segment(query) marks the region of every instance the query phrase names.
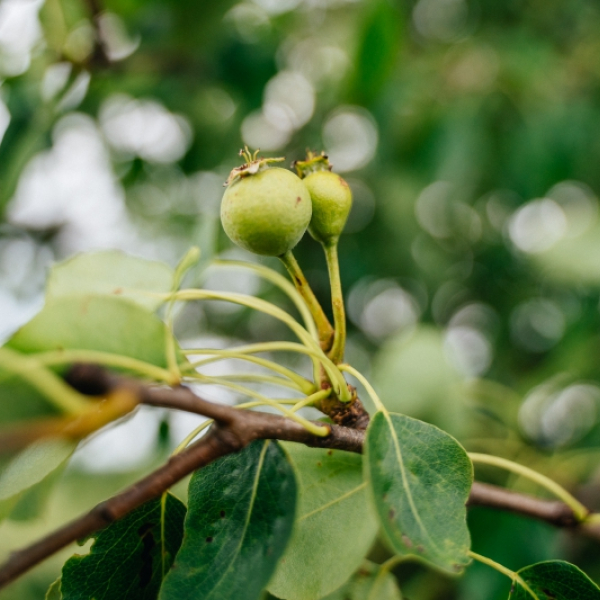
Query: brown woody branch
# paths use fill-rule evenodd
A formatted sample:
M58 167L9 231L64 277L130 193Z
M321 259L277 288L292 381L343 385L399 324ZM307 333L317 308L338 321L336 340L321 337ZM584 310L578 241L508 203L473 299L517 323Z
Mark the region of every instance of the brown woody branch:
M146 386L138 382L115 377L96 367L81 367L70 374L70 382L80 390L90 393L105 393L116 386L126 387L137 394L140 401L145 404L187 411L214 419L215 423L206 435L183 451L171 457L167 463L130 487L93 508L90 512L68 523L31 545L15 552L0 567L0 589L43 560L73 542L82 539L116 521L147 501L159 496L187 475L221 457L238 451L256 439L273 439L303 443L309 446L337 449L358 453L362 452L365 431L332 425L330 435L324 438L312 435L300 425L286 418L261 412L243 411L205 401L187 388L162 388ZM557 527L575 530L600 542L600 526L579 524L568 506L560 502L543 500L488 484L474 482L467 506L483 506L512 512L547 522Z

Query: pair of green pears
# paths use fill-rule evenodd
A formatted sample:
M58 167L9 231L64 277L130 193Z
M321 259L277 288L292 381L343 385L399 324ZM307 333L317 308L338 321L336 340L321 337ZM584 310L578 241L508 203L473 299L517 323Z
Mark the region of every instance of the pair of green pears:
M347 183L338 175L332 172L326 156L309 154L306 160L294 163L298 175L286 169L269 166L274 162L279 162L284 159L258 159L246 151L241 154L246 157L247 163L232 171L221 203L221 219L225 231L232 241L243 248L260 255L281 256L290 251L300 240L307 229L314 238L326 246L335 245L345 225L352 203L351 191Z

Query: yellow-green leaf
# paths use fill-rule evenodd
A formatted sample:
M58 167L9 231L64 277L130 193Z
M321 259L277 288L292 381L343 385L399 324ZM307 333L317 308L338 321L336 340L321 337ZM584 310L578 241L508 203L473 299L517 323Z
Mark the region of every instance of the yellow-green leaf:
M46 290L46 300L67 296L105 295L122 297L151 310L155 309L164 301L154 297L148 293L170 293L174 280L174 270L164 263L144 259L114 250L109 250L76 255L54 266L50 273Z
M292 538L269 586L269 591L278 597L290 600L317 600L342 585L360 565L373 543L378 530L377 521L367 498L367 485L362 476L362 456L344 451L311 448L298 444L287 443L284 447L290 456L299 487L298 516Z

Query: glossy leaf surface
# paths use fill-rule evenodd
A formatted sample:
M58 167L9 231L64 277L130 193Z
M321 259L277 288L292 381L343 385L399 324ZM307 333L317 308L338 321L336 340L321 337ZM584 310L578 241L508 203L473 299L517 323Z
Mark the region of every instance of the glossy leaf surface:
M150 310L155 310L163 301L155 298L144 292L169 293L173 287L174 271L167 265L160 262L147 260L117 251L112 250L77 255L54 266L50 273L47 285L46 296L48 300L64 296L103 295L118 296L132 301Z
M582 571L576 566L564 561L555 560L538 563L521 569L518 574L538 597L538 600L600 600L600 588ZM515 585L509 596L509 600L531 600L531 596L519 583Z
M160 596L160 600L230 600L234 598L253 600L260 598L290 537L294 520L296 501L296 484L292 468L282 449L274 441L259 441L250 445L241 452L227 456L196 472L191 479L189 487L189 508L185 523L185 538L172 570L165 580Z
M466 504L473 478L473 467L465 451L456 440L436 427L409 417L379 412L373 418L367 431L365 447L365 471L370 484L371 493L383 531L397 554L418 557L450 573L460 572L469 562L470 535L466 523Z
M156 600L164 576L170 567L182 541L185 507L175 496L167 495L164 504L161 497L146 503L98 533L88 555L82 556L75 555L66 562L62 569L61 590L63 600L113 600L120 597L129 600Z
M283 444L291 459L299 486L298 516L292 538L269 586L269 590L278 597L293 600L313 600L321 598L343 584L356 570L373 544L378 528L377 520L368 501L366 484L363 478L361 456L343 451L311 448L298 444Z

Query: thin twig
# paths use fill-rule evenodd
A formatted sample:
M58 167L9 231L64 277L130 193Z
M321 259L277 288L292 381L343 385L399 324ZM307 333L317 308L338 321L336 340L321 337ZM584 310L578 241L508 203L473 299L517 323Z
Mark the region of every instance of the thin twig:
M138 393L140 402L149 405L181 410L198 414L214 419L215 423L204 437L173 457L164 465L120 493L96 506L88 513L68 523L31 545L15 552L0 567L0 589L46 558L73 542L86 537L122 517L144 503L159 496L187 475L221 457L238 451L255 439L274 439L301 443L314 447L337 449L358 453L362 453L365 431L330 424L331 434L325 438L314 436L296 422L277 415L250 411L240 411L230 407L205 401L186 387L172 388L153 387L112 375L100 367L80 366L69 374L69 382L81 391L101 393L123 386ZM509 511L546 522L555 526L580 532L590 538L600 541L600 526L596 524L579 524L571 509L561 502L543 500L487 484L474 482L467 506L481 506Z
M578 521L569 506L560 501L554 501L544 500L488 484L475 482L472 487L467 506L481 506L500 509L544 521L557 527L567 528L577 527ZM600 541L600 532L597 537Z
M165 465L120 493L94 507L90 512L66 524L29 546L11 554L9 558L0 568L0 589L43 560L73 542L82 539L116 521L147 501L157 497L178 481L194 470L203 466L224 455L238 450L240 446L232 436L226 435L226 431L216 427L199 441L191 446L185 451L173 456Z

